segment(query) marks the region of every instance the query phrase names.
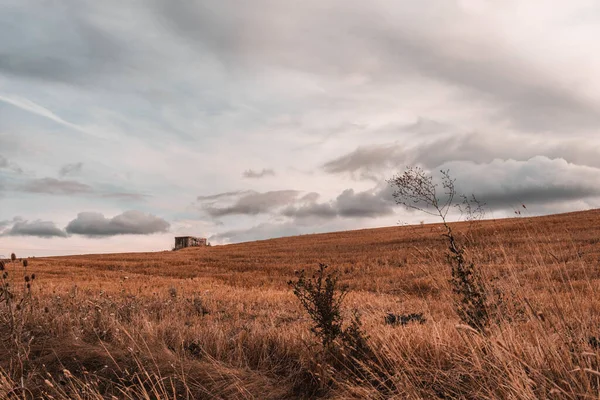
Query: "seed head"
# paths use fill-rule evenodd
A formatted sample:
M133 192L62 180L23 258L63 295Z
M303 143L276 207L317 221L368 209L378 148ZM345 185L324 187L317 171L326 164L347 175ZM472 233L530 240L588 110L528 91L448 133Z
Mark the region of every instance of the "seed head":
M25 259L22 261L23 267L27 267L28 265L28 260Z
M13 263L16 259L16 257L15 253L12 253L11 256L11 261L13 261Z
M34 273L33 275L32 273L31 278L32 281L35 280L36 275Z
M0 260L0 271L4 271L5 267L5 265L4 261Z
M30 277L29 276L25 276L25 278L24 276L25 282L29 282L30 281Z

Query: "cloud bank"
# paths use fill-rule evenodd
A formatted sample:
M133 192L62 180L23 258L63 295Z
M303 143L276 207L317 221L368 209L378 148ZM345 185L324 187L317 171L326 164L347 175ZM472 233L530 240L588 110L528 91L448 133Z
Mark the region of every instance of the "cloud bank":
M12 223L12 227L2 232L2 236L30 236L44 238L60 237L64 238L67 237L67 233L56 226L54 222L38 220L32 221L28 221L17 218ZM11 223L6 222L5 226L11 225ZM0 228L2 228L1 223Z
M91 212L83 212L78 214L77 218L68 223L65 229L67 233L87 236L92 237L101 237L132 234L135 235L147 235L156 233L167 232L170 226L168 222L161 218L138 211L127 211L112 218L106 218L101 213Z

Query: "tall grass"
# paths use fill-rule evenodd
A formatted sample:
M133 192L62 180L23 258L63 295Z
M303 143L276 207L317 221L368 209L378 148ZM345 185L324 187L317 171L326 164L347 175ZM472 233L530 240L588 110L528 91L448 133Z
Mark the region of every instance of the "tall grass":
M26 273L38 276L31 288L28 316L23 321L23 338L31 340L22 371L18 371L12 342L3 339L0 343L0 398L110 399L167 398L323 398L572 399L600 397L600 296L596 288L600 279L599 211L570 215L477 222L470 231L469 255L505 306L495 322L481 332L462 323L455 312L442 240L436 225L358 231L153 254L85 256L29 260ZM312 322L286 284L297 269L314 267L320 261L336 266L340 283L350 288L340 312L348 322L357 308L373 356L356 371L345 370L316 356L323 344L310 331ZM401 325L385 324L387 314L423 313L426 322ZM6 271L21 279L22 264L5 262ZM451 224L457 234L467 233L466 224ZM11 336L6 325L0 327L1 338Z

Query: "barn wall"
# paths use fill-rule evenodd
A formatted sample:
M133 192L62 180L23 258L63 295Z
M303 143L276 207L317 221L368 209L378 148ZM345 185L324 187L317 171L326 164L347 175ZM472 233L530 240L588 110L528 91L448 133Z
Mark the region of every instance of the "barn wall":
M189 237L176 237L175 240L175 249L179 249L189 247L193 247L206 246L207 244L207 239L205 238Z

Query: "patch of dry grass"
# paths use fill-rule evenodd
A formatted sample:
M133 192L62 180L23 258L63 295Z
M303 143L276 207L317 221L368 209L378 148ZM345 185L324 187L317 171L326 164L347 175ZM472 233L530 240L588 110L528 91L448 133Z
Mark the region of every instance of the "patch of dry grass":
M31 308L22 340L31 340L28 357L22 369L16 368L8 340L0 343L0 397L107 398L304 398L321 396L326 398L571 399L600 397L599 347L600 335L600 296L596 289L600 275L600 211L590 211L554 216L477 222L470 230L467 224L451 225L466 242L469 254L505 305L498 321L482 334L460 324L453 307L444 242L438 225L388 228L306 236L161 253L97 255L30 259L28 269L38 276L32 288ZM358 309L376 359L362 376L324 362L319 343L310 332L310 321L286 284L298 269L314 270L321 261L338 270L341 282L350 288L343 311L347 320ZM386 313L403 314L423 311L427 323L393 326L384 324ZM8 334L6 326L0 328L3 339Z

